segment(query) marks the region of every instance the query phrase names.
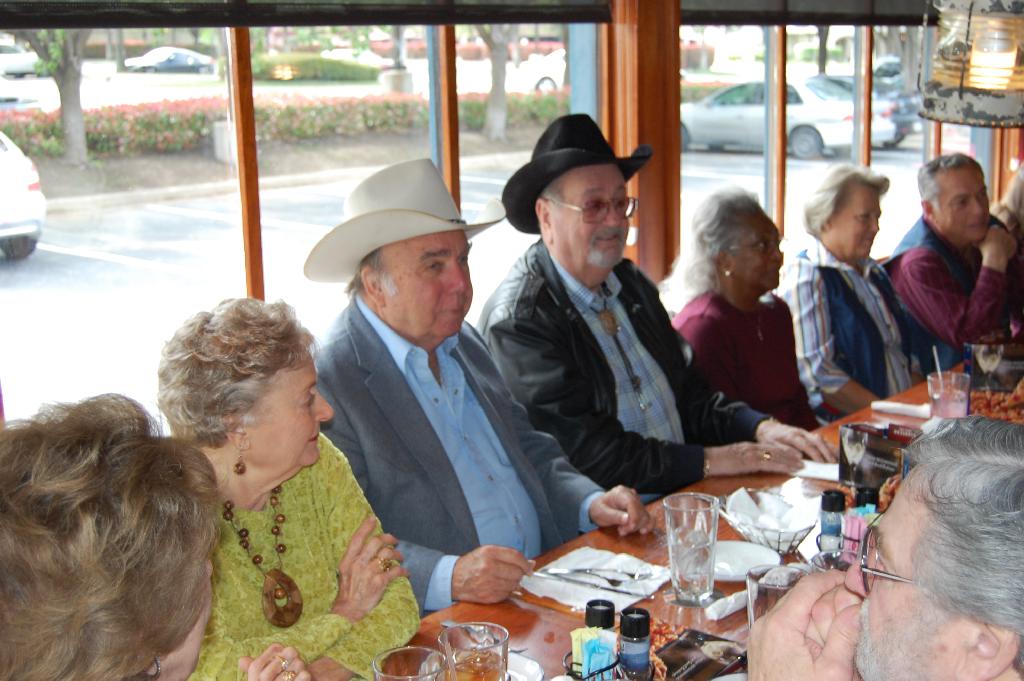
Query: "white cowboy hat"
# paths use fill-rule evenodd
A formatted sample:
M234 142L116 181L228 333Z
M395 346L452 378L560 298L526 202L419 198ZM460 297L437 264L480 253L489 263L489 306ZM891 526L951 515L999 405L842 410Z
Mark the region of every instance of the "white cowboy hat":
M505 217L505 210L498 199L490 200L472 224L467 224L462 218L439 172L430 159L421 159L392 165L368 177L355 187L345 201L345 220L325 235L312 249L305 263L304 272L308 279L321 282L341 282L351 280L364 257L379 247L419 236L458 229L465 230L468 239Z

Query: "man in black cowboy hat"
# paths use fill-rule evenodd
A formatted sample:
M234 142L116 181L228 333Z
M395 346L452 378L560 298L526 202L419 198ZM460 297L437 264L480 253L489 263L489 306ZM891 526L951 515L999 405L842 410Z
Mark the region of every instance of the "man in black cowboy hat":
M480 323L496 362L516 399L525 405L534 426L555 436L576 467L604 487L623 483L643 492L665 494L704 477L757 471L792 472L799 468L802 454L819 461L835 457L819 437L781 423L713 391L695 371L690 348L673 329L655 287L624 254L628 225L638 200L627 195L625 183L651 157L651 147L641 144L630 157L617 158L593 120L584 114L560 117L541 135L530 161L508 180L502 199L510 222L522 232L540 234L486 304Z

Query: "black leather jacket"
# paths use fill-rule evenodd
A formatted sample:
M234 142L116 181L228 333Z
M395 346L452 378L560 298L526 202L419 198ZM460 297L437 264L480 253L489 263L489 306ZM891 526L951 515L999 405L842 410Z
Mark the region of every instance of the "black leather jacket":
M494 359L515 398L525 405L533 426L554 436L579 470L606 488L622 483L643 492L667 493L703 478L703 445L712 446L753 439L756 425L767 416L711 390L693 366L692 348L674 331L655 287L631 261L624 260L613 270L622 284L620 297L639 339L664 372L673 390L687 444L657 440L624 430L618 419L614 378L596 339L573 305L543 243L538 241L520 258L486 304L478 326L490 345Z

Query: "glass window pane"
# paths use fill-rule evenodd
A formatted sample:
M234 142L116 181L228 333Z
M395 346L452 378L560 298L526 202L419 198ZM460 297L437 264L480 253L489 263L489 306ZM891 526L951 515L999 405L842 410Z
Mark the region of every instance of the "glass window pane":
M84 122L84 150L62 128L58 108L68 97L50 76L33 74L3 81L6 96L17 98L24 110L0 112L0 129L38 168L39 184L21 155L4 151L0 176L17 178L0 190L0 224L8 221L16 204L32 215L14 221L38 221L42 231L13 237L0 260L0 309L4 309L4 330L0 335L0 375L7 418L29 417L45 402L74 400L102 392L122 392L140 401L155 413L156 371L163 343L187 316L226 297L245 294L238 192L229 150L225 33L221 29L147 29L30 34L35 44L26 44L27 33L18 33L14 43L38 54L67 47L61 40L86 39L80 91L83 112L72 119ZM77 149L86 155L69 163L62 157ZM34 252L28 253L30 241L38 239Z
M682 105L680 110L682 151L681 166L681 227L684 232L689 229L695 209L711 193L724 186L736 185L753 192L764 201L764 147L765 117L764 94L764 30L757 26L687 26L680 28Z
M917 72L921 60L920 45L922 30L920 26L883 26L874 28L873 99L874 114L892 122L897 132L891 142L873 150L872 167L890 179L890 191L882 198L880 228L872 249L872 255L877 258L890 255L903 236L917 220L921 213L916 173L924 159L924 129L927 122L918 115L921 105L921 97L917 89Z
M303 274L303 264L315 242L343 220L345 197L357 183L381 168L394 163L430 156L428 123L429 81L425 26L304 26L250 29L254 69L254 96L257 120L265 292L267 300L283 299L294 307L302 323L320 338L347 303L346 284L310 282Z
M469 221L491 199L500 197L507 179L529 159L534 145L547 125L558 116L569 112L569 24L489 24L485 25L460 25L456 27L456 70L460 120L459 142L460 158L461 209ZM505 277L513 263L537 237L519 232L505 220L474 237L470 260L475 299L466 320L475 325L486 301ZM503 98L506 106L488 110L491 97ZM496 91L491 87L496 78L504 77L504 89ZM493 54L503 54L501 61L493 61Z

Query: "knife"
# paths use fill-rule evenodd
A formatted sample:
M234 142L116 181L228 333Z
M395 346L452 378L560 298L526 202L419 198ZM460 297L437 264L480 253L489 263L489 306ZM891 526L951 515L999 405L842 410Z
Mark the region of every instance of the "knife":
M592 582L563 575L558 575L547 573L539 570L532 573L532 576L537 576L559 581L562 581L595 589L634 596L639 599L648 598L644 594L608 586L603 586Z

